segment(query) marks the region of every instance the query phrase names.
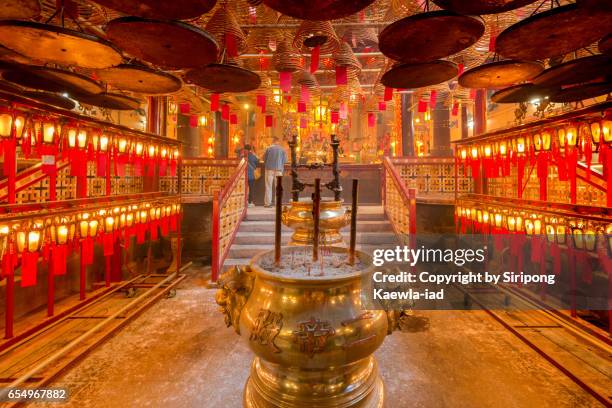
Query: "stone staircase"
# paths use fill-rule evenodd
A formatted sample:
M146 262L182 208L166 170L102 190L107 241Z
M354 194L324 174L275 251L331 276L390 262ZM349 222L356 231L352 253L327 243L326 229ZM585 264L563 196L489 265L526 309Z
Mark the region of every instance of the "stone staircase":
M274 241L274 208L253 207L248 209L246 217L240 226L224 264L225 268L236 265L246 265L254 255L260 252L273 249ZM357 249L364 251L371 254L374 249L383 247L396 246L398 242L390 224L385 215L382 206L373 206L361 205L358 210ZM282 232L282 245L288 244L293 231L283 225ZM350 226L341 231L347 246L349 241Z

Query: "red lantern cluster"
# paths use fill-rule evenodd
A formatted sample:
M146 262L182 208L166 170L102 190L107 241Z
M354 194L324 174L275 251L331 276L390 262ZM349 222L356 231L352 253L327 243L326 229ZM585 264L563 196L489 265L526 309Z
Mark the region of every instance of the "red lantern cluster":
M553 165L557 167L560 181L571 181L571 202L576 203L576 192L575 185L577 162L582 159L590 169L594 152L599 154L599 163L603 165L605 177L612 186L612 120L600 119L547 127L507 137L488 139L460 147L457 152L456 159L465 169L470 168L472 177L478 178L482 170L484 178L508 177L512 166L517 167L518 185L517 197L521 198L526 165L535 166L540 183L540 200L546 200L546 184L548 177L548 166ZM612 194L608 194L608 206L612 206Z

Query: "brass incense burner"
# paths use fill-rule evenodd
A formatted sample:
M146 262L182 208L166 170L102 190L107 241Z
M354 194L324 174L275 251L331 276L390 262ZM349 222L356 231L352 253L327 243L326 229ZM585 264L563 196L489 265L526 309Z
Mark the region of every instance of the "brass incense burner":
M341 274L310 276L285 275L264 269L261 265L262 257L271 256L272 250L255 256L247 269L234 268L221 276L216 299L225 315L227 325L232 326L247 342L252 351L256 354L244 392L244 406L249 408L274 407L382 407L384 398L383 384L373 354L394 326L393 315L380 310L362 310L360 292L362 279L372 272L371 259L365 254L356 250L355 255L358 262ZM283 247L283 259L293 255L291 251L303 251L312 247ZM348 253L346 248L331 247L323 249L333 253Z
M312 245L314 233L314 211L312 199L300 199L299 194L307 187L314 187L314 184L304 183L298 179L298 169L302 168L311 169L318 169L330 166L322 163L304 165L297 164L296 153L297 140L295 136L289 143L291 155L292 199L289 207L283 207L282 223L295 230L289 245ZM340 143L334 134L332 135L330 145L333 152L333 160L331 167L333 176L332 180L323 185L335 194L333 199L320 199L319 217L320 221L319 241L320 245L334 245L344 243L340 229L350 224L351 212L343 207L343 202L341 198L342 190L340 183L340 177L338 157L338 150Z
M320 235L319 242L323 245L331 245L343 243L343 238L339 230L350 224L351 215L351 211L343 206L343 200L322 199L320 203ZM290 245L303 245L312 244L313 240L313 230L314 226L313 217L313 201L310 199L301 199L298 201L292 201L290 207L283 207L282 223L294 230L291 240Z

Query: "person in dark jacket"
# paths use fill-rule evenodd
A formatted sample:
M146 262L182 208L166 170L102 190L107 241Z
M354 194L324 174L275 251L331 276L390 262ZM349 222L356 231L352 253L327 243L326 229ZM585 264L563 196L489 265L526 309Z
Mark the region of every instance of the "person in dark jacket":
M248 206L253 208L254 204L254 193L255 175L255 171L259 164L259 159L252 151L252 147L250 144L246 144L244 147L245 154L247 155L248 177L249 188L248 197Z

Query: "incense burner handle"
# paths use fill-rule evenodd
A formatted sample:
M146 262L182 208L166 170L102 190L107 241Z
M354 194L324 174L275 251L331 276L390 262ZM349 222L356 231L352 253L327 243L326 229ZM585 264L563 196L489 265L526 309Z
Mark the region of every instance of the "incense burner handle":
M225 316L225 322L227 327L233 326L237 334L241 335L239 322L242 311L252 291L254 279L249 267L243 267L235 266L219 276L218 284L219 288L215 296L216 303L220 306L220 310Z
M395 331L401 331L401 317L406 316L406 312L402 310L395 310L391 309L386 311L388 327L387 325L387 335L391 335Z

